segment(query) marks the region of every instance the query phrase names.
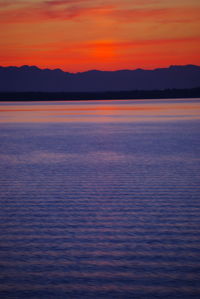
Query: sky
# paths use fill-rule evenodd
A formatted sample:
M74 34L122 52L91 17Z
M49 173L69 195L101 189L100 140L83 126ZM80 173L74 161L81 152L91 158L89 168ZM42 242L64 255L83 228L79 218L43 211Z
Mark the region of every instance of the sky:
M52 69L59 68L71 72L80 72L92 69L105 70L134 69L138 68L151 69L173 65L195 64L200 66L200 0L194 0L67 0L0 0L0 66L8 66L35 65L41 68L48 68Z

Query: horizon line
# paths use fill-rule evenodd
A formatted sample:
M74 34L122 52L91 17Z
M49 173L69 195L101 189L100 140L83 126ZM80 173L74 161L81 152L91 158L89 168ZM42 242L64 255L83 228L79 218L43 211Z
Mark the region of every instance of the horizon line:
M89 69L84 71L70 72L64 70L60 68L45 68L39 67L36 65L25 65L27 64L19 66L10 65L6 66L0 65L0 68L26 68L24 67L31 68L35 68L41 70L45 70L56 71L54 70L60 71L66 73L76 74L90 72L94 71L99 72L109 72L126 71L132 71L141 70L148 71L152 71L160 69L168 69L174 67L184 67L189 66L200 67L200 65L192 64L182 64L184 65L178 64L173 64L166 67L157 67L149 69L141 68L129 69L125 69L107 70L93 69Z

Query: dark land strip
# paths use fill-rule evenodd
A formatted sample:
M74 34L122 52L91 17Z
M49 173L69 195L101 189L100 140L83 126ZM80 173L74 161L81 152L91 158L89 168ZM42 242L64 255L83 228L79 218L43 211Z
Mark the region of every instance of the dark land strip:
M0 92L0 101L67 101L90 100L96 100L129 99L156 99L179 98L200 98L200 87L195 88L187 89L176 89L154 90L143 90L121 91L89 92Z

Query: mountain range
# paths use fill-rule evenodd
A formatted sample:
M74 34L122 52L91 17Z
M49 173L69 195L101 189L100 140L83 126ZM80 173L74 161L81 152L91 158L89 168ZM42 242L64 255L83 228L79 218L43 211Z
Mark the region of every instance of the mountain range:
M152 70L137 69L133 70L105 71L92 70L84 72L74 73L65 72L59 69L49 70L51 69L41 69L35 66L25 66L17 67L12 66L8 67L0 67L0 92L94 92L117 91L142 90L151 90L176 89L200 87L200 66L193 65L177 66L171 66L167 68L159 68Z

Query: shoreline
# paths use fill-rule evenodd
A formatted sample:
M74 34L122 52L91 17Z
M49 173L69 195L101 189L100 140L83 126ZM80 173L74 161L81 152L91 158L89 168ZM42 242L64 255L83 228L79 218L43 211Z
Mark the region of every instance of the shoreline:
M131 100L160 99L193 98L200 98L200 87L195 88L187 89L176 89L154 90L143 90L121 91L116 91L94 92L34 92L0 92L0 102L13 101L64 101L99 100Z

